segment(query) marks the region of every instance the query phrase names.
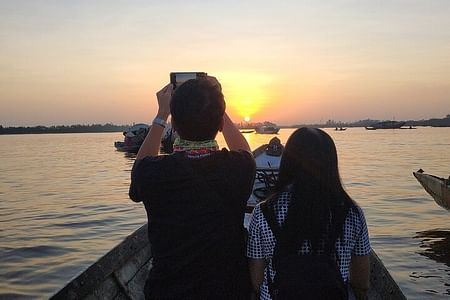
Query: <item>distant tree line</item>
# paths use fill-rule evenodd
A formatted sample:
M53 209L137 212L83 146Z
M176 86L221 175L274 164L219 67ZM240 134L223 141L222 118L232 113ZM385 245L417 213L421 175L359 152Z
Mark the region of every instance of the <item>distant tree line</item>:
M367 119L365 120L361 120L353 122L342 122L333 120L329 120L324 124L298 124L289 127L315 127L325 128L346 127L367 127L372 126L377 123L383 120L377 120ZM403 126L421 126L444 127L450 127L450 113L446 117L442 118L434 118L426 120L412 120L402 121L406 124Z
M106 132L122 132L127 130L132 125L117 125L109 123L104 124L96 124L84 125L80 124L72 125L44 126L22 127L4 127L0 124L0 135L5 134L37 134L60 133L83 133ZM379 120L365 119L367 120L361 120L354 122L341 122L332 120L328 120L325 124L298 124L286 127L298 128L296 127L317 127L324 128L347 127L363 127L370 126L381 121ZM438 118L434 118L426 120L411 120L405 121L405 126L421 126L444 127L450 127L450 113L445 117L440 119Z
M4 127L0 124L0 134L37 134L60 133L83 133L106 132L122 132L127 130L131 125L116 125L109 123L105 124L97 124L83 125L79 124L73 125L68 125L50 126L48 127L44 126L22 127Z

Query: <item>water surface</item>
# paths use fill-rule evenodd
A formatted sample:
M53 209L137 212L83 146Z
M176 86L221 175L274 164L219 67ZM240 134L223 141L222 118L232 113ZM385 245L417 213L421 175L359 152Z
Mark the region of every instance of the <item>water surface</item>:
M89 133L83 134L25 135L0 136L0 299L35 298L46 298L86 268L146 221L145 208L128 199L129 178L134 157L114 150L113 142L122 138L121 133ZM372 245L409 299L448 299L450 292L450 213L437 206L411 174L419 168L439 176L448 176L450 172L450 128L432 128L420 127L415 130L385 130L367 131L362 128L351 128L345 131L326 130L337 144L342 179L348 192L363 208L368 222ZM252 134L245 134L253 149L274 136ZM285 142L294 129L282 129L277 136ZM219 145L226 146L222 136L218 136Z

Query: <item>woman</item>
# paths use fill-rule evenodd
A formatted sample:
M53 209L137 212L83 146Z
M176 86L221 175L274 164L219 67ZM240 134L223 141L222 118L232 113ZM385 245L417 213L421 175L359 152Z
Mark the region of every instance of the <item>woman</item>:
M312 254L323 255L326 245L332 245L328 249L332 249L344 283L351 286L357 299L362 299L366 297L369 284L369 255L371 250L366 223L362 210L358 206L343 189L339 175L336 148L330 136L320 129L308 128L300 128L293 133L287 141L280 165L279 178L275 188L275 193L263 204L257 205L253 213L249 229L249 240L247 248L247 253L253 288L255 293L260 295L260 299L272 299L268 286L268 274L270 273L270 283L274 279L276 271L273 267L272 261L275 245L279 244L277 249L279 256L294 243L298 245L299 254L304 255ZM282 228L282 233L277 241L263 213L264 206L273 214L276 221Z

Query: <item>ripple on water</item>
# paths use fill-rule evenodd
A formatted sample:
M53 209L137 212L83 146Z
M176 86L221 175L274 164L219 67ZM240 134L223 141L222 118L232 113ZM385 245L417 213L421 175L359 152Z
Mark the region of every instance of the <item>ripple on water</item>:
M49 256L53 257L63 255L68 252L73 251L73 249L65 247L52 246L46 245L40 245L38 246L25 247L13 248L0 248L0 253L2 254L1 259L3 261L8 261L12 259L19 259L40 257L40 258L44 257Z

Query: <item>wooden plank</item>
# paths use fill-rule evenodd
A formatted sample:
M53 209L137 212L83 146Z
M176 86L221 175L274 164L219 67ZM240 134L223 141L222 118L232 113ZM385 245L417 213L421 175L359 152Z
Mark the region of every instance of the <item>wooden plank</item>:
M149 261L151 254L150 244L148 242L147 245L143 248L127 261L122 267L115 271L117 278L123 285L127 285L129 281L131 281L138 271L145 263Z
M93 291L107 279L114 271L119 269L130 259L143 248L148 245L147 228L147 224L145 224L131 235L92 265L85 271L75 278L59 291L50 298L53 300L71 300L82 299L93 293Z
M133 278L128 284L128 288L129 294L132 299L140 300L144 300L145 296L144 295L143 289L150 269L152 265L152 260L149 260L146 264L145 263Z
M111 277L113 276L109 276L106 280L101 283L94 291L94 292L87 297L86 296L85 300L96 299L113 299L119 292L119 287L117 286L117 282Z
M372 295L376 291L380 298L373 298L377 299L406 300L406 298L399 287L374 251L372 251L370 257L370 272L371 270L370 282Z

